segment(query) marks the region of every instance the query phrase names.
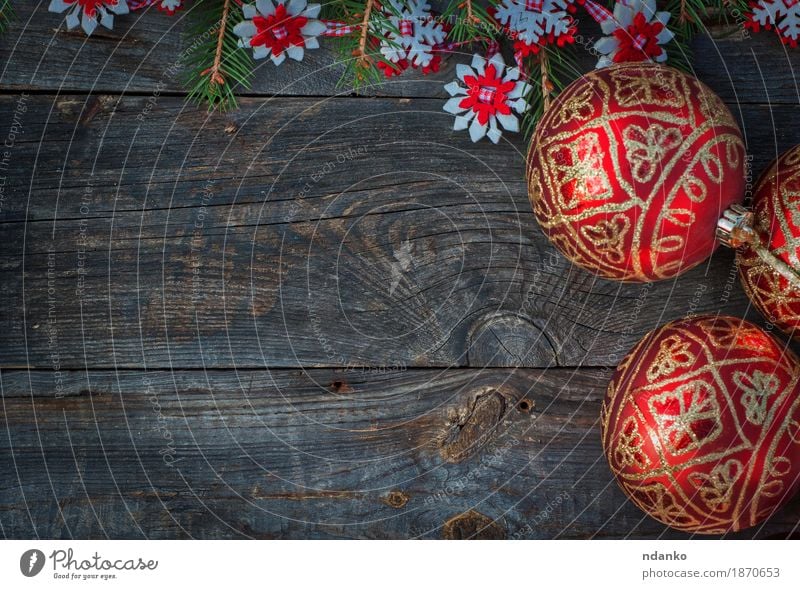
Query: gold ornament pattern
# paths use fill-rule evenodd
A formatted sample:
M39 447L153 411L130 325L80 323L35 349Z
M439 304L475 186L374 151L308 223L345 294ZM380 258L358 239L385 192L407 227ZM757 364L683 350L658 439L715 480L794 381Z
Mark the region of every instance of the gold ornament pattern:
M629 126L623 133L624 142L628 145L629 151L628 155L631 165L633 178L638 182L643 183L650 182L669 154L680 146L683 140L683 136L680 130L676 128L666 128L657 124L653 124L645 128L634 125Z
M757 183L753 199L754 227L758 242L755 246L740 248L737 257L740 280L745 291L756 308L772 323L795 338L800 340L800 144L784 154L773 162Z
M597 225L589 225L581 227L581 231L588 241L592 243L598 251L604 252L610 259L620 261L625 257L624 248L625 238L630 228L630 221L625 215L617 214L609 220L605 219L601 219Z
M748 421L757 425L762 425L766 418L766 413L769 397L777 393L780 383L776 375L772 374L767 374L759 370L755 370L750 374L743 372L734 372L733 381L742 392L741 402L745 410L745 415Z
M649 383L662 376L667 376L681 368L687 368L693 365L696 360L695 356L689 352L690 343L683 341L677 336L673 336L664 339L660 344L658 352L651 366L646 373Z
M643 282L669 278L694 266L710 255L716 247L715 227L720 211L744 198L744 146L738 126L723 102L701 82L672 68L652 63L627 63L591 72L565 89L540 120L528 152L528 188L533 210L541 227L557 248L572 262L603 277L617 280Z
M644 439L638 430L637 422L635 417L631 416L623 426L620 435L618 444L615 449L616 454L615 458L621 466L638 465L640 468L645 467L649 464L649 460L647 456L643 451Z
M559 192L560 205L566 210L574 209L587 200L603 200L611 196L611 185L608 177L603 173L592 173L602 167L603 150L598 135L589 133L579 141L565 147L561 146L554 146L549 155L554 163L554 171L564 189Z
M668 391L650 398L649 409L656 422L656 430L664 446L671 455L677 455L695 450L718 437L721 432L721 424L718 418L720 411L714 392L713 386L701 380L695 380L682 385L673 391Z
M670 322L647 335L623 360L610 382L601 413L601 433L604 452L621 488L637 506L667 526L692 533L719 534L736 531L759 524L789 499L800 485L800 360L781 343L756 326L734 317L701 316Z
M730 507L734 489L734 485L744 471L744 467L740 461L732 459L712 468L710 474L699 473L692 473L689 477L690 482L697 487L701 499L709 509L715 512L726 512Z

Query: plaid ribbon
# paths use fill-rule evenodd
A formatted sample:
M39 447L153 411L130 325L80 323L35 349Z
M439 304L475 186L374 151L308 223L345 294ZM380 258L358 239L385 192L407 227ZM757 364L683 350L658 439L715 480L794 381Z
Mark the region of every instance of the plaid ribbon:
M288 37L288 33L285 27L281 26L273 27L272 26L271 31L276 39L280 40L284 39Z
M648 38L642 34L637 34L633 41L633 46L641 51L646 46Z
M412 36L414 33L414 23L410 20L401 20L399 23L399 31L402 36Z
M521 76L526 77L527 75L525 71L524 64L524 58L521 51L514 52L514 59Z
M496 89L489 87L481 87L478 94L478 99L481 103L488 104L492 103L496 95Z
M322 34L323 36L332 37L341 37L355 32L361 28L356 25L348 25L342 22L324 20L320 20L326 26L326 30Z
M613 13L606 8L598 4L592 0L585 0L584 5L585 8L592 18L599 24L603 24L603 23L614 19Z
M543 8L544 0L525 0L525 6L528 11L541 12Z

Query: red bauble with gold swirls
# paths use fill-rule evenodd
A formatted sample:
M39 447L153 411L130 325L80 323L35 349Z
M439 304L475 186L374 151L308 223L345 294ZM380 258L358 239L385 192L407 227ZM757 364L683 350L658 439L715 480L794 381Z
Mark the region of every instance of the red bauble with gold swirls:
M721 534L751 527L765 520L794 494L800 482L800 366L794 354L759 327L733 317L701 316L668 323L648 334L625 358L612 377L602 409L601 423L603 450L621 487L634 503L654 518L671 527L692 533Z
M666 66L649 63L622 64L589 73L568 86L550 106L537 126L528 155L528 191L538 222L555 246L572 262L603 277L617 280L643 282L670 278L694 266L712 254L716 246L715 225L726 207L743 199L745 183L745 151L739 127L720 98L695 78Z
M739 272L743 287L756 308L772 323L794 337L800 339L800 145L788 151L773 162L757 183L753 198L753 227L755 242L740 249L738 254Z

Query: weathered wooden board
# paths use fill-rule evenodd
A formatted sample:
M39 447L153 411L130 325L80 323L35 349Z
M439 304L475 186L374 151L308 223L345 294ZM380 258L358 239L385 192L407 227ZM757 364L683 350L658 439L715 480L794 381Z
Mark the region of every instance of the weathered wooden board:
M173 371L3 372L0 467L6 474L0 493L0 523L6 537L207 537L314 538L496 537L500 538L681 537L646 517L627 501L611 477L599 446L598 415L608 373L602 370L433 370ZM734 537L786 537L797 530L800 500L795 501L763 526Z
M342 71L327 43L300 64L262 65L238 112L211 115L184 102L179 82L182 21L154 13L118 19L116 29L90 37L64 31L44 0L15 4L20 19L0 44L0 138L14 137L4 161L0 216L0 469L0 532L5 537L512 538L681 537L642 515L617 488L602 457L596 420L611 367L647 330L686 313L721 312L761 319L751 312L735 276L729 251L674 282L647 287L606 283L568 265L544 239L530 212L523 178L525 141L513 135L496 147L451 132L441 83L454 78L455 57L435 76L407 75L348 97L350 89L336 87ZM800 142L799 91L794 75L800 53L787 51L769 34L744 39L737 24L695 41L697 75L720 93L743 123L755 177L777 153ZM800 498L763 526L735 537L796 537L800 518ZM582 67L591 68L595 24L582 22L579 42Z
M169 94L182 92L180 57L192 48L182 37L188 11L173 18L151 10L116 19L114 31L100 29L88 39L79 31L68 32L62 25L63 16L46 12L49 0L21 3L17 25L0 44L0 86L17 90L33 89L66 92ZM797 79L791 72L800 70L800 55L781 46L773 34L753 34L743 29L741 23L733 22L730 26L712 28L711 35L697 38L692 47L697 75L729 101L748 105L754 103L797 103L800 95ZM352 92L339 84L344 68L335 50L334 40L322 40L322 49L307 52L303 62L274 67L268 60L261 64L251 89L242 93L255 95L329 96ZM455 63L469 59L471 53L453 55L435 75L423 76L414 71L362 91L365 95L423 97L444 97L443 82L454 79ZM581 72L589 70L598 59L591 47L601 35L598 25L584 15L580 15L580 36L576 45Z
M23 136L14 146L0 233L7 254L1 266L3 366L65 367L444 366L611 366L645 333L664 321L693 312L747 313L748 304L733 273L732 254L720 251L710 262L674 282L644 287L604 282L567 264L544 239L530 212L524 181L523 143L472 145L466 136L450 134L438 100L372 99L248 99L235 114L209 118L175 98L164 98L139 121L148 103L144 97L27 98ZM750 138L755 144L777 143L783 150L800 131L795 106L779 108L789 125L768 127L768 108L748 109ZM13 114L18 99L5 96L0 117ZM431 124L440 123L443 140L431 140ZM756 172L767 163L762 153L754 160Z

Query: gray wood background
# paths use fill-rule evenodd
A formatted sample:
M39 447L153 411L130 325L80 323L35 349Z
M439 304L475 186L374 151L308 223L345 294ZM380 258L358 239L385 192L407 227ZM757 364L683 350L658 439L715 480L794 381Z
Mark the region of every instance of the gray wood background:
M185 103L178 77L183 21L152 12L118 19L114 32L102 30L90 38L60 28L61 16L46 13L47 1L18 3L18 21L0 44L0 136L6 143L0 209L0 390L0 534L8 538L628 538L684 537L647 518L627 501L612 479L601 452L598 427L600 400L615 362L648 330L687 313L720 311L761 321L749 308L726 250L676 281L646 287L605 282L568 265L543 239L525 196L523 138L509 134L498 147L451 132L452 119L440 109L460 55L451 57L438 75L423 78L411 73L356 95L336 85L343 69L325 43L301 64L263 65L236 112L215 115ZM755 176L779 153L800 141L799 50L786 49L770 34L746 35L734 24L695 41L697 75L720 93L743 124ZM800 498L765 524L735 537L789 537L799 533ZM582 23L582 42L589 46L597 27ZM594 57L581 51L586 70Z

